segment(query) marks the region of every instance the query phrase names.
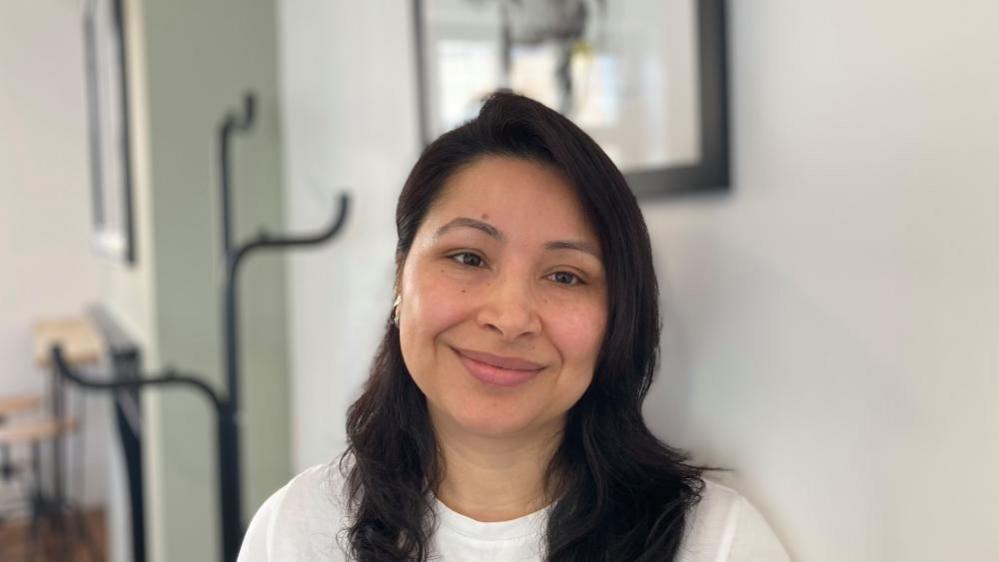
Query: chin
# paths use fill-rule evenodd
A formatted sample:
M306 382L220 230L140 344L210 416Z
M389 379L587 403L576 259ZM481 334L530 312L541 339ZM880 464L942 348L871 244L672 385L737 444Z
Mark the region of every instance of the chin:
M463 431L480 437L499 438L512 436L529 432L539 423L539 413L525 410L523 400L505 404L494 397L486 396L466 397L447 412L448 417Z

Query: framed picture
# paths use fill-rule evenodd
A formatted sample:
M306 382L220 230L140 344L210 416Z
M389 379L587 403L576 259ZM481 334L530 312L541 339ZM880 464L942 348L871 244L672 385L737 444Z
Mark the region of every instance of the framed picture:
M485 95L499 88L508 88L539 101L563 113L593 137L624 173L637 196L646 197L683 192L728 189L729 163L724 0L413 0L421 126L424 144L476 115Z
M129 116L122 0L83 0L83 34L86 72L87 102L94 244L97 252L133 265L136 261L132 204L132 177L129 153Z

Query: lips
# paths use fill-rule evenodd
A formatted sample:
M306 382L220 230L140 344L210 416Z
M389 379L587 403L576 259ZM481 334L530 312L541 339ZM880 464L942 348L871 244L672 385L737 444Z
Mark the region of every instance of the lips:
M523 359L497 356L485 353L456 349L454 350L465 367L472 376L481 381L488 384L502 386L516 386L529 380L539 373L544 367L543 365Z

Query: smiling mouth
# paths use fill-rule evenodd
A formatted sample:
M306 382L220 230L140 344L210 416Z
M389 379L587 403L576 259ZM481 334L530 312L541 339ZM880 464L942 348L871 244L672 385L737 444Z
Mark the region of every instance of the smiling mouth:
M536 363L516 358L506 358L452 348L470 375L482 382L491 385L506 387L513 387L526 382L538 374L545 367Z

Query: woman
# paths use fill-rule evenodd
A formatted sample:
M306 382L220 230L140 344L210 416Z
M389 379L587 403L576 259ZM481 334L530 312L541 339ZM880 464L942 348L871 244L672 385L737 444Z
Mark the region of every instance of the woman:
M247 531L240 561L362 560L621 561L785 561L787 556L759 514L735 491L701 479L701 471L655 438L644 423L640 410L654 373L659 341L658 292L648 234L639 208L622 175L592 139L560 114L522 96L497 92L486 102L477 118L440 137L423 152L404 185L397 207L396 299L364 391L348 412L348 450L334 466L311 468L277 492L260 509Z

